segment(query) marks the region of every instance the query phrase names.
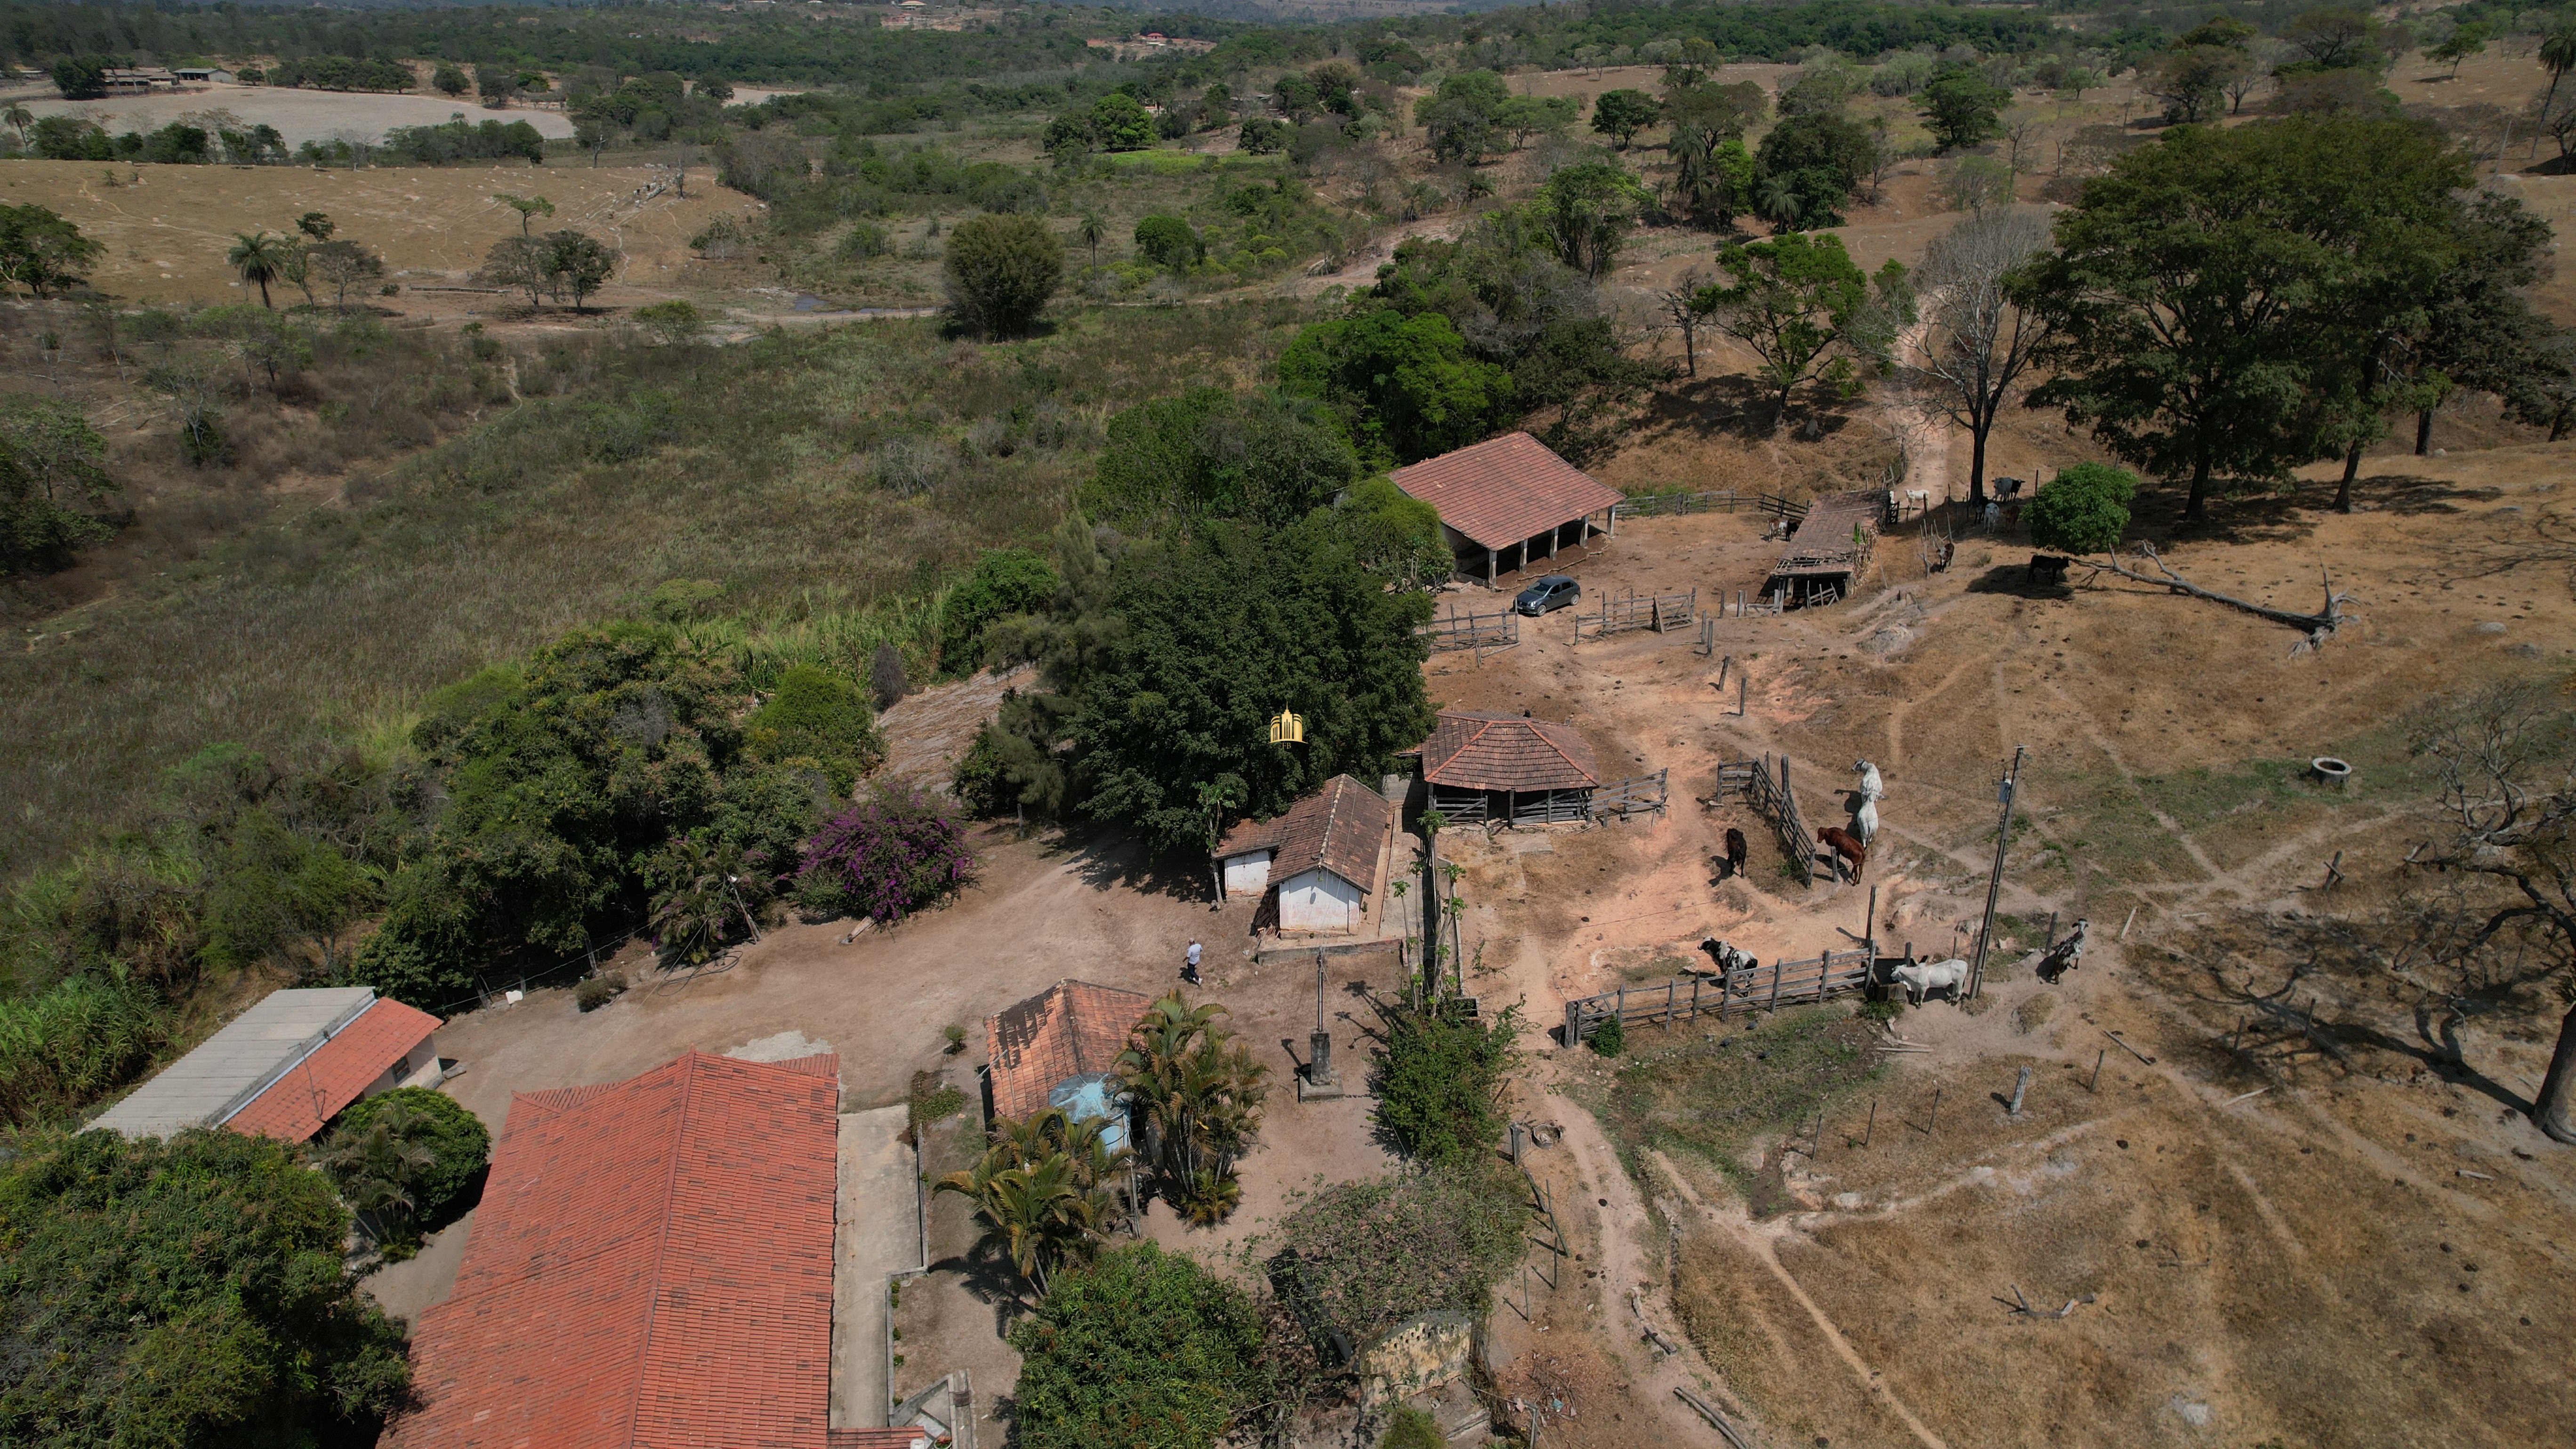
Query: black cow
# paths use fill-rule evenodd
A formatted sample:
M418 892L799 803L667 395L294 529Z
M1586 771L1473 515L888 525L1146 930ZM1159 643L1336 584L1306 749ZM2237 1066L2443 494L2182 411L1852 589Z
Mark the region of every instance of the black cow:
M2055 587L2063 584L2068 570L2074 560L2068 557L2036 554L2031 557L2027 569L2028 583L2033 587Z
M1749 856L1749 844L1741 829L1730 827L1725 834L1725 858L1728 868L1728 879L1743 876Z

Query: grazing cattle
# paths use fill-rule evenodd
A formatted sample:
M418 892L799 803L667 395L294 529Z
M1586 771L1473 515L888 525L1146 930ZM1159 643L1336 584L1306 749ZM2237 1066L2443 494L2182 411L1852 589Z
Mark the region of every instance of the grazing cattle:
M1725 833L1725 860L1727 864L1729 879L1743 876L1749 856L1749 846L1746 836L1739 828L1729 827Z
M2075 922L2072 934L2049 948L2037 967L2037 973L2044 982L2054 985L2066 971L2077 968L2084 952L2089 924L2088 920L2080 918Z
M1934 555L1929 568L1930 572L1945 572L1954 560L1956 546L1955 541L1945 541Z
M1894 969L1894 980L1906 988L1909 1005L1920 1006L1928 993L1947 989L1953 1002L1957 1002L1970 968L1965 960L1953 958L1936 962L1907 962Z
M1879 821L1875 803L1864 794L1858 809L1853 813L1854 831L1864 848L1870 844L1879 827Z
M2062 585L2073 559L2061 556L2034 554L2027 565L2027 581L2033 587Z
M1845 861L1849 863L1849 879L1857 881L1865 868L1867 850L1862 842L1849 833L1835 827L1821 827L1817 832L1818 841L1832 849L1832 860L1838 879L1843 877Z
M1997 477L1992 480L1996 496L2003 501L2009 502L2015 499L2024 485L2024 480L2010 477Z
M1881 775L1875 763L1864 759L1855 762L1854 771L1861 776L1859 792L1864 801L1871 802L1886 798L1886 793Z
M1731 972L1751 970L1759 964L1754 954L1712 937L1703 940L1699 948L1711 957L1720 972Z

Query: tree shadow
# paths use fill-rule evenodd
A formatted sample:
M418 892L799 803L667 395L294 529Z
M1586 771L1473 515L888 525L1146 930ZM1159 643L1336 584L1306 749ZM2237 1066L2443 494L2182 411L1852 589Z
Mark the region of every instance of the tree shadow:
M2064 582L2035 585L2031 582L2031 572L2026 562L1994 565L1970 579L1965 586L1965 591L1972 594L2001 595L2034 599L2064 600L2074 598L2072 585Z
M1100 890L1119 888L1181 900L1210 900L1214 885L1204 863L1156 854L1119 831L1104 828L1077 838L1068 833L1060 838L1056 848L1076 858L1075 871L1087 885Z
M1840 433L1851 423L1850 415L1832 407L1812 390L1793 397L1776 430L1772 424L1772 396L1769 389L1747 374L1708 372L1653 391L1638 418L1631 440L1686 434L1697 437L1729 436L1750 441L1783 436L1811 440Z
M969 1296L993 1309L996 1336L1005 1336L1013 1323L1034 1310L1033 1287L1018 1271L1009 1258L989 1237L981 1238L965 1252L934 1261L927 1266L932 1273L954 1273Z
M2409 474L2380 474L2356 480L2356 492L2365 483L2380 495L2376 508L2403 516L2453 515L2463 512L2462 504L2490 502L2503 497L2503 490L2491 487L2475 487Z

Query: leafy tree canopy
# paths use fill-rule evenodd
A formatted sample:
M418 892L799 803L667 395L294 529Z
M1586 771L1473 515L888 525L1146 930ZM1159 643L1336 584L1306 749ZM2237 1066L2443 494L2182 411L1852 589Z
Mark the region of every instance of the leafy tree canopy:
M2128 470L2097 463L2080 463L2067 468L2036 492L2023 513L2033 542L2038 547L2076 553L2105 553L2116 547L2130 520L2129 506L2140 480Z
M1084 499L1105 521L1147 531L1163 522L1231 518L1275 527L1294 523L1350 485L1362 470L1339 415L1310 396L1264 390L1241 394L1203 386L1127 409L1109 422L1106 447Z
M970 577L950 591L942 602L940 628L940 669L948 675L962 677L981 666L984 631L997 619L1041 612L1052 602L1062 583L1051 563L1044 556L1025 548L983 550Z
M2000 111L2011 102L2011 91L1991 82L1975 70L1961 66L1936 78L1921 92L1921 110L1927 126L1942 149L1973 146L2001 133Z
M132 1141L110 1132L21 1138L0 1173L0 1356L12 1366L0 1391L0 1439L26 1444L371 1444L408 1379L400 1331L358 1292L341 1256L350 1218L323 1177L300 1166L284 1142L205 1128L168 1139Z
M854 781L884 759L885 744L873 718L866 695L852 677L810 665L794 665L782 674L773 693L744 723L744 742L751 757L773 764L798 763L822 773L836 795L846 794Z
M1656 123L1661 114L1661 106L1645 92L1633 89L1615 89L1596 97L1591 127L1594 132L1611 137L1615 147L1625 150L1637 132Z
M1512 416L1512 378L1503 368L1470 356L1466 343L1448 317L1428 312L1409 317L1389 308L1309 325L1291 343L1279 362L1282 386L1288 392L1329 402L1341 410L1371 458L1407 463L1462 447L1494 432Z
M1029 330L1063 278L1063 243L1036 218L1022 213L978 215L959 224L949 236L944 253L944 273L950 302L961 321L986 336L1007 338Z
M1795 199L1794 210L1784 220L1806 229L1841 225L1840 208L1873 170L1878 144L1867 128L1838 114L1809 114L1784 119L1765 134L1755 154L1757 188L1777 183Z
M1211 1449L1245 1411L1268 1397L1260 1317L1249 1295L1188 1257L1142 1242L1103 1253L1089 1266L1060 1271L1035 1312L1015 1323L1007 1336L1024 1358L1015 1390L1014 1440L1034 1449L1125 1449L1143 1443L1166 1449Z

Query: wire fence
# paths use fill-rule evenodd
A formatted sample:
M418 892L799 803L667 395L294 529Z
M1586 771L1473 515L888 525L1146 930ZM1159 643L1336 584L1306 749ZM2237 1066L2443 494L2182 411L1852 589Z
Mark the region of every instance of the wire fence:
M555 985L592 973L602 959L612 957L632 941L646 935L649 923L641 922L607 942L595 942L581 953L537 969L518 971L496 978L488 972L476 972L477 990L472 995L433 1009L436 1015L446 1016L467 1008L486 1008L508 992Z

